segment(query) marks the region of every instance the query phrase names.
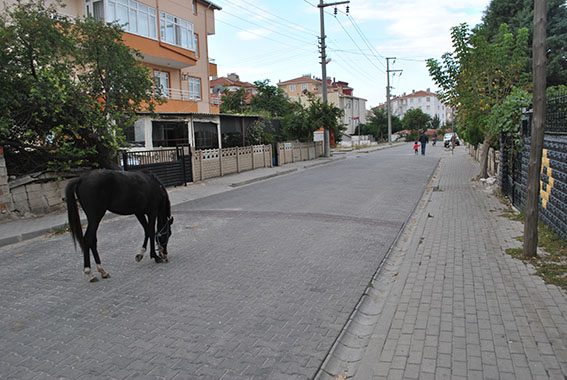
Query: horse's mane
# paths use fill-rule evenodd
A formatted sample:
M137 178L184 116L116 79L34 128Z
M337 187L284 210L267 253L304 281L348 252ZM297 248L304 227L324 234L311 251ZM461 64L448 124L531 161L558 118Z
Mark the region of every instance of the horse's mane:
M151 172L146 170L142 170L142 172L152 179L158 183L164 194L165 198L164 203L165 203L166 211L166 215L169 216L171 215L171 206L167 190L161 181L155 174Z

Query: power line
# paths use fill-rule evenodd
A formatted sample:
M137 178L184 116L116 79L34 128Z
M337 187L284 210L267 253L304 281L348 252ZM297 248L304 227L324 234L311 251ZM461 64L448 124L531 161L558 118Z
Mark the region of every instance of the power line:
M343 25L338 18L335 17L335 19L339 24L343 30L357 48L372 65L379 71L384 74L385 73L383 69L377 66L362 50Z
M305 27L301 25L295 23L282 17L272 13L264 9L259 7L256 5L249 2L245 0L240 0L243 2L261 11L279 19L284 21L289 24L292 25L296 26L312 33L316 36L317 35L317 31L312 30Z
M228 22L220 20L221 19L216 19L215 22L219 22L229 26L236 29L255 35L261 38L266 39L297 49L303 49L301 50L311 51L311 49L309 49L301 48L296 45L294 45L278 40L272 38L253 31L236 26Z
M381 63L383 67L385 67L381 60L373 53L371 52L374 52L379 55L383 59L385 59L385 57L375 50L373 46L371 46L371 45L366 37L358 25L355 20L351 15L347 14L347 18L348 16L351 21L352 26L353 25L355 29L363 40L370 50L370 51L378 61L379 62Z
M228 15L248 23L259 27L263 29L268 30L277 34L284 37L307 44L309 44L313 42L308 42L304 40L299 39L289 35L281 33L277 30L268 27L255 22L225 11L224 14Z

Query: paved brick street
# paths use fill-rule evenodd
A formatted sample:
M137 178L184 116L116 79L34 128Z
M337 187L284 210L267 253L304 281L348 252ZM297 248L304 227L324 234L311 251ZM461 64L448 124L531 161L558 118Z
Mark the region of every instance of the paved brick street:
M455 155L443 158L432 184L425 196L412 224L393 252L385 269L377 278L377 283L390 283L389 287L370 291L361 313L364 319L372 319L371 336L357 353L356 346L349 342L344 343L341 354L336 355L320 378L334 378L329 373L351 375L357 380L406 379L567 379L567 294L555 286L544 284L540 277L533 275L533 268L504 254L506 248L522 246L516 238L522 235L524 225L501 216L504 207L492 194L493 189L470 179L478 174L478 167L462 149L456 149ZM351 355L343 353L350 348Z
M436 156L416 157L404 146L381 152L358 155L327 165L223 192L210 191L209 183L171 191L172 198L192 200L178 203L172 209L175 220L170 247L171 263L158 265L146 259L138 264L133 260L141 241L141 229L134 217L114 217L103 223L99 231L99 248L105 268L113 278L91 284L82 273L82 257L74 251L69 234L26 241L2 249L4 263L0 268L2 283L0 368L1 378L128 379L310 379L315 375L379 264L418 201L438 161ZM400 204L394 208L390 207L393 198ZM341 194L350 194L340 202Z

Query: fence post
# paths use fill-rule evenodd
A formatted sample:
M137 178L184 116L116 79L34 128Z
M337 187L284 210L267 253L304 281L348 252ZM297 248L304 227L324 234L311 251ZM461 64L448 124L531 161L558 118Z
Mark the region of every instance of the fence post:
M200 162L200 180L203 181L204 179L203 154L202 148L199 152L200 152L199 158Z
M221 178L223 175L222 157L222 148L220 148L218 149L219 153L219 157L220 173Z
M295 157L294 159L295 153L294 155L295 147L295 143L293 143L292 146L292 163L296 162L295 161Z
M128 171L128 155L126 151L123 151L123 169L124 171Z
M237 173L240 173L240 157L239 148L237 145L236 150L236 163Z
M254 145L251 145L251 152L252 166L252 170L255 170L255 166L254 151Z
M264 168L268 167L266 165L266 145L263 145L262 154L263 152L263 158Z
M196 180L194 179L195 175L195 148L190 146L189 149L191 156L190 160L191 164L191 173L192 177L191 179L193 183Z

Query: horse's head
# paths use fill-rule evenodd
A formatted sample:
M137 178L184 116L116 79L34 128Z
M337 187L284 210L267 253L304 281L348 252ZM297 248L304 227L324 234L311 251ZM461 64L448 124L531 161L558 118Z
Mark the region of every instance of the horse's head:
M173 216L168 216L163 223L158 223L158 231L156 235L156 240L159 250L161 256L167 263L168 259L167 247L169 239L172 234L171 226L174 220Z

